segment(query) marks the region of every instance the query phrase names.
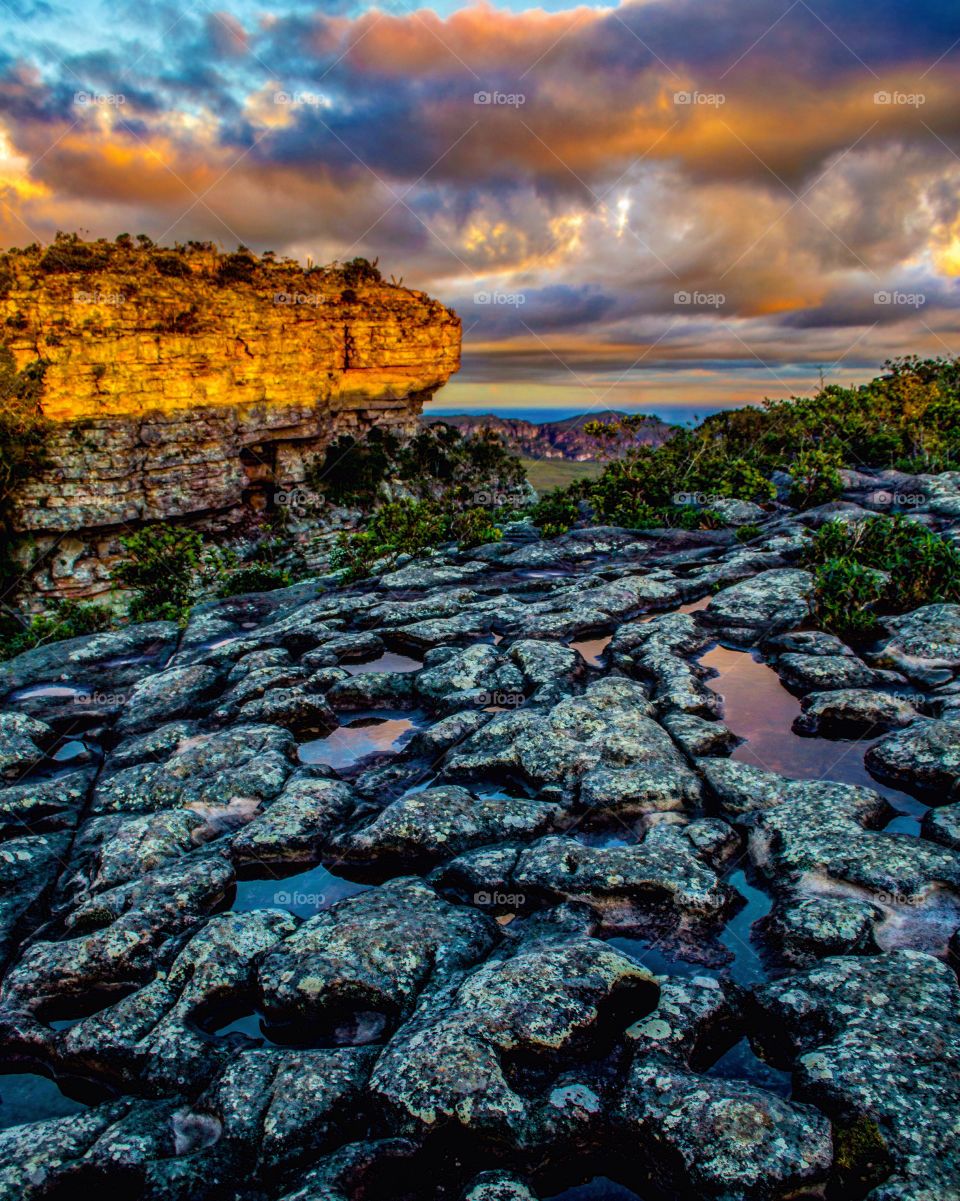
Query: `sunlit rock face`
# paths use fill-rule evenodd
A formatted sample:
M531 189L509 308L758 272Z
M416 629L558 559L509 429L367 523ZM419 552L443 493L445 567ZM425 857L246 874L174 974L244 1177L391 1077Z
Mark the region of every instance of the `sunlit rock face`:
M252 257L233 271L228 257L208 248L178 252L91 244L96 269L45 270L41 249L9 257L10 281L0 304L6 340L21 368L40 358L46 362L42 410L52 423L49 467L19 494L16 525L31 542L30 557L43 556L36 583L41 592L89 596L105 589L119 534L143 521L200 517L231 521L262 506L270 491L302 483L306 464L331 440L342 434L361 434L377 422L412 429L424 403L459 367L461 323L456 315L423 293L380 281Z

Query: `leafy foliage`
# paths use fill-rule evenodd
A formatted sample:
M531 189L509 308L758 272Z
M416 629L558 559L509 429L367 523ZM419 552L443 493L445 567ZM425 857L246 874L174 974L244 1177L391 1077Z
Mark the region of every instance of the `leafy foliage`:
M347 580L355 580L370 575L379 564L386 571L400 555L417 555L453 540L466 548L501 539L502 534L486 509L475 507L459 511L432 500L416 500L408 498L382 505L374 514L363 531L356 533L340 533L331 556L331 566L343 571Z
M812 606L818 625L851 638L862 638L876 631L878 614L899 614L929 603L960 600L960 550L953 543L912 520L899 515L892 518L877 516L849 525L839 520L822 525L805 553L804 564L814 569L815 591Z
M44 467L48 457L47 446L49 426L42 413L41 403L45 365L42 361L34 362L18 372L12 352L4 345L0 349L0 599L4 605L12 604L18 570L12 556L13 536L13 500L16 488Z
M40 645L102 631L111 625L110 611L99 605L68 600L62 600L54 603L50 611L25 619L17 618L12 612L8 612L0 624L0 659L10 658Z
M183 623L198 593L198 583L204 564L204 545L200 532L189 528L158 524L146 528L121 539L121 545L129 557L115 568L114 578L134 591L130 606L130 616L135 620L171 620Z

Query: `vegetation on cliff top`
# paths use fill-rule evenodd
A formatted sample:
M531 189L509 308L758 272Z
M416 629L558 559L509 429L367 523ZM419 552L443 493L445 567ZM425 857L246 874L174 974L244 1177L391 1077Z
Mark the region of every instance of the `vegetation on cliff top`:
M533 516L554 534L583 518L635 528L710 525L713 520L709 504L725 498L764 503L778 494L774 479L781 472L793 505L806 508L834 498L841 490L840 467L893 467L910 472L939 472L960 467L960 359L907 357L888 362L884 374L859 388L828 385L812 397L775 401L709 416L695 431L680 430L660 448L640 446L606 467L598 479L582 481L544 497Z
M210 241L192 241L159 247L146 235L121 234L115 239L84 240L78 234L60 231L49 245L34 244L0 253L0 296L5 295L15 286L19 268L49 276L80 273L86 275L109 271L129 273L145 284L152 273L170 279L200 278L217 287L252 284L281 288L293 278L299 277L342 288L348 292L364 285L401 286L396 281L384 282L377 264L357 256L347 262L318 266L309 261L306 268L297 260L267 251L259 255L242 246L231 252L223 250Z

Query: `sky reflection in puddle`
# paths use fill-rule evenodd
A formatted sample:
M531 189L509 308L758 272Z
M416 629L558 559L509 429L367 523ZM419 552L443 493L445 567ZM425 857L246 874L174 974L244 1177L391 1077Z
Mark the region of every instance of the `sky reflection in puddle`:
M304 743L299 748L300 762L307 764L324 764L339 770L350 767L372 755L398 752L419 727L414 714L351 714L344 724L325 737Z

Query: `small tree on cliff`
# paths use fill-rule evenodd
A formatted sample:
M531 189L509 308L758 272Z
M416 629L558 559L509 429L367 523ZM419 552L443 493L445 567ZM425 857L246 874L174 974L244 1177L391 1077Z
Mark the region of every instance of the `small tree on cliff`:
M17 570L12 556L13 534L13 499L17 488L40 469L47 460L48 424L42 413L41 401L45 363L40 359L18 372L12 352L5 346L0 346L0 535L0 599L9 616L17 584Z

